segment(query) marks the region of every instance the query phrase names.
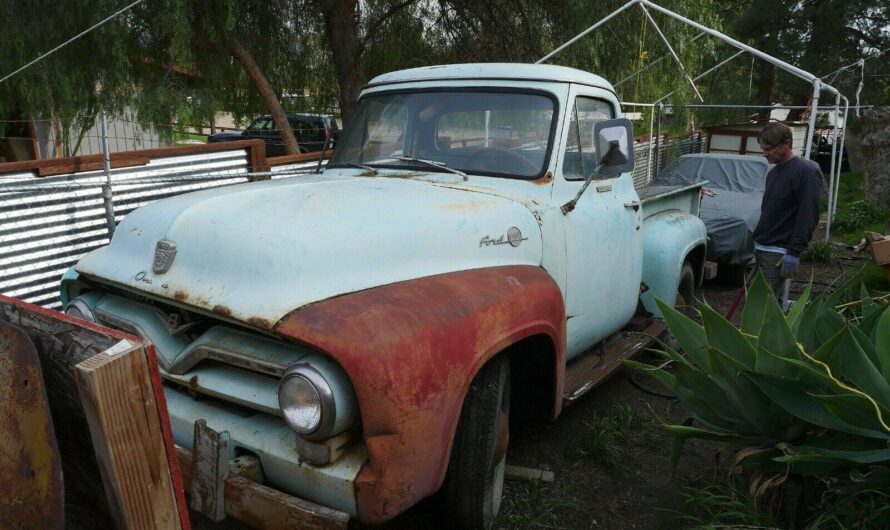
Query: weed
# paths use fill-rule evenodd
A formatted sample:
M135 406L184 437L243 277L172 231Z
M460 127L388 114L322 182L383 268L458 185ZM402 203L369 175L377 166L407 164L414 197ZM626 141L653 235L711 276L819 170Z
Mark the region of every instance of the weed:
M587 445L582 452L610 466L616 466L625 456L627 448L640 444L653 442L661 437L661 430L656 428L649 416L627 404L616 404L607 416L600 416L595 412L592 419L585 423L588 431Z
M767 513L760 509L750 497L743 492L747 489L743 487L736 488L733 484L727 482L699 488L695 487L687 487L682 491L683 503L683 514L680 518L688 522L690 527L699 529L725 527L766 528L779 528L777 522Z
M533 528L550 527L554 523L564 518L568 513L581 511L581 504L579 500L571 495L562 494L555 494L553 487L538 480L531 481L519 483L515 482L507 484L508 491L504 494L502 509L499 518L507 528Z
M824 241L812 241L801 256L805 261L823 263L837 263L839 259L840 253L836 245L830 242Z

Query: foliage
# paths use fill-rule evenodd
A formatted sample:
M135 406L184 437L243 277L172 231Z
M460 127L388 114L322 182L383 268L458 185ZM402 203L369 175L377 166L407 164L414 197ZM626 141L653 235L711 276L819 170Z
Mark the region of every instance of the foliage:
M829 241L811 241L808 247L801 256L805 261L823 263L838 263L840 252L835 244Z
M861 200L850 203L845 209L839 211L832 227L839 232L844 233L859 233L873 225L878 223L883 224L886 219L890 218L890 211L873 202L865 200Z
M675 467L686 439L701 438L738 446L733 465L753 472L751 489L757 499L785 481L789 474L826 477L861 488L880 487L885 482L890 464L890 341L890 295L873 297L860 286L858 275L840 288L809 301L811 287L807 288L790 312L784 315L762 276L758 274L748 294L738 329L707 305L700 306L701 325L664 303L658 302L672 333L686 355L663 345L659 352L665 363L657 367L626 360L627 366L651 375L670 389L693 413L695 424L668 425L676 440L670 463Z

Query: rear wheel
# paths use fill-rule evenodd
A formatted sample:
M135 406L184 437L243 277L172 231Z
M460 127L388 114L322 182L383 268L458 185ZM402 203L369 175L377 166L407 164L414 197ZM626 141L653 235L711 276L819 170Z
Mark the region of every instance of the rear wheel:
M685 262L681 270L680 278L678 285L676 299L674 304L676 308L688 316L694 314L692 307L694 300L695 276L691 264Z
M489 528L499 510L503 493L507 445L509 440L510 368L506 356L498 356L488 362L480 371L472 383L464 401L455 437L443 491L446 507L454 523L464 528Z

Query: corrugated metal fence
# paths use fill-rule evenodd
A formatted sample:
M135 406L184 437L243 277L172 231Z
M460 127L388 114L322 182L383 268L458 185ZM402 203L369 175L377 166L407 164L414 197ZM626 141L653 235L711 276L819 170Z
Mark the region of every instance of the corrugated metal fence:
M59 168L41 163L42 167L0 174L0 293L50 308L59 308L58 288L61 275L85 253L107 244L109 240L103 193L106 177L101 169L82 171L75 170L59 172ZM180 149L149 157L143 164L111 168L111 199L115 219L118 223L130 211L156 200L192 191L245 182L258 178L277 178L314 171L318 162L300 162L259 168L251 167L251 150L246 148L196 152ZM40 173L54 173L44 177Z
M58 288L60 276L85 253L107 244L109 239L103 190L107 183L100 157L77 157L66 161L42 161L31 163L6 164L0 171L0 293L50 308L59 308ZM203 146L113 154L110 174L111 203L116 223L132 210L156 200L192 191L245 182L256 179L277 178L314 172L318 161L305 161L310 155L274 158L270 168L264 156L255 156L250 147L234 148L221 143ZM663 139L659 142L642 141L635 144L634 185L643 186L660 169L682 154L701 151L702 141L699 133L680 139ZM10 166L23 168L10 170Z

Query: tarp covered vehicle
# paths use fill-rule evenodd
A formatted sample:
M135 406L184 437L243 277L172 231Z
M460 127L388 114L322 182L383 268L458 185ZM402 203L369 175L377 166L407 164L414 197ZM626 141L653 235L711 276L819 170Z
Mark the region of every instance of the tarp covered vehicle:
M707 153L683 155L656 176L653 184L664 185L686 185L705 182L706 190L713 193L706 193L702 200L700 215L706 226L709 240L707 258L721 265L721 277L743 278L745 267L754 260L754 248L753 233L759 220L766 175L772 167L763 157Z

